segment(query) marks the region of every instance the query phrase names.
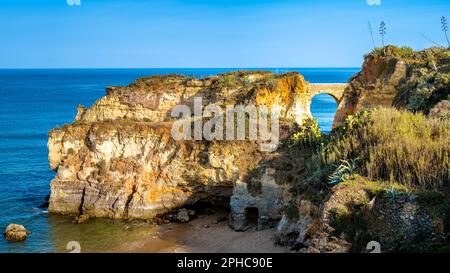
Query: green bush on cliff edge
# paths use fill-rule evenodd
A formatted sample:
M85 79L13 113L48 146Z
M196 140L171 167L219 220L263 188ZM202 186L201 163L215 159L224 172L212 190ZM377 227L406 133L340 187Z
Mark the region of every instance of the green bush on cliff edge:
M374 58L377 59L388 59L391 64L395 65L398 60L404 62L408 67L406 76L397 87L399 93L395 100L395 104L396 108L402 108L414 112L421 112L428 114L432 107L442 100L449 100L450 88L450 48L441 48L437 47L429 48L419 51L415 51L409 47L399 47L390 45L383 48L377 48L365 56L366 59ZM379 65L386 65L386 61L381 61Z

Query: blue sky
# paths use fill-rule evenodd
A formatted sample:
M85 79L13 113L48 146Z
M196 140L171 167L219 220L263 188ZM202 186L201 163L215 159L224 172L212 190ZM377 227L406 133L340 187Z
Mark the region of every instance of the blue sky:
M450 0L381 0L381 5L369 5L367 1L375 2L380 0L351 0L347 1L321 0L172 0L81 0L81 6L69 6L66 0L1 0L0 5L0 68L109 68L190 67L359 67L362 62L362 56L372 48L367 22L371 21L375 31L376 41L379 45L378 25L383 19L387 25L386 43L408 46L419 49L433 45L419 35L423 33L439 42L444 43L444 37L440 29L440 18L445 15L450 21Z

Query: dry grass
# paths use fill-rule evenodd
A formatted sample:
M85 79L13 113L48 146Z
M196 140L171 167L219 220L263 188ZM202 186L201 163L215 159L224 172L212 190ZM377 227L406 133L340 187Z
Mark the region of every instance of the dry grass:
M423 116L425 115L391 109L375 109L370 114L360 117L359 126L348 126L333 136L322 152L322 160L327 164L335 163L344 160L356 159L363 175L374 180L381 179L400 183L412 187L423 189L436 189L448 185L449 180L450 126L450 120L434 119Z

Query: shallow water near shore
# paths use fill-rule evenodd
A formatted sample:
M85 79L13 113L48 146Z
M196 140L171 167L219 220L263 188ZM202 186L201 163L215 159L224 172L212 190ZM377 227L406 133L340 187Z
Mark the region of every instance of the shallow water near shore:
M132 251L134 244L143 238L147 239L144 250L151 252L166 249L178 244L184 235L183 228L170 226L156 226L143 222L116 221L104 219L92 219L86 224L77 225L72 223L73 217L49 215L46 209L41 207L50 191L49 185L54 173L49 169L47 155L47 132L53 128L73 121L78 103L88 107L96 100L105 95L105 86L127 85L139 77L152 75L177 73L190 76L203 77L236 69L79 69L65 69L61 70L0 70L0 95L2 99L0 110L0 228L2 232L10 222L24 225L33 232L25 242L11 244L0 237L0 252L70 252L66 248L68 241L79 241L84 252ZM284 68L272 69L264 69L279 73L291 71L300 71L308 81L315 83L340 83L345 82L360 69L346 68ZM330 130L336 107L334 100L329 95L318 95L313 100L312 111L323 131Z

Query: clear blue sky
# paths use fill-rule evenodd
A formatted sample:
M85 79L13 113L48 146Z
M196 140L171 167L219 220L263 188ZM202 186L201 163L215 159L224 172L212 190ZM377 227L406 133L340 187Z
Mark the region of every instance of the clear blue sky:
M359 67L362 62L362 55L372 49L367 23L371 21L375 29L376 41L380 43L377 29L381 19L387 23L387 43L411 46L418 49L432 45L419 35L423 33L435 40L444 43L444 37L440 29L440 19L444 14L450 21L450 0L381 0L381 5L369 5L367 1L376 2L380 0L351 0L347 1L325 0L139 0L81 0L81 6L69 6L66 0L0 0L0 68L110 68L131 67L135 68L158 67Z

